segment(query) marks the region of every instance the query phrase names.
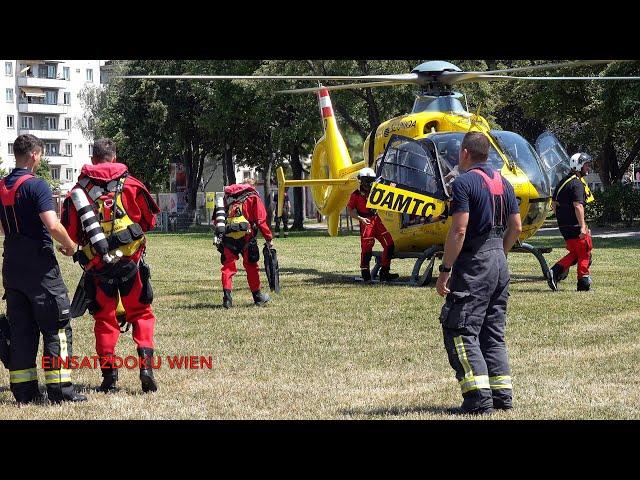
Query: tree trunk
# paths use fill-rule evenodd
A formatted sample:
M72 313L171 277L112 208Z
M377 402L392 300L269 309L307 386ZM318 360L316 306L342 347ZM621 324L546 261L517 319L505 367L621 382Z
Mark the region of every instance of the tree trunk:
M605 138L605 142L603 148L602 176L601 179L604 185L609 186L618 178L618 163L612 135L609 133Z
M225 177L226 185L231 185L236 183L235 170L233 159L233 151L230 145L226 144L224 153Z
M273 208L271 205L271 177L272 167L274 163L274 155L270 153L264 170L264 181L263 190L264 196L267 215L267 223L271 229L273 216Z
M304 230L304 205L303 203L304 187L293 188L294 202L293 222L292 229L295 230ZM293 178L296 180L301 180L302 178L303 169L300 157L299 147L297 145L293 147L290 157L290 162L293 173Z

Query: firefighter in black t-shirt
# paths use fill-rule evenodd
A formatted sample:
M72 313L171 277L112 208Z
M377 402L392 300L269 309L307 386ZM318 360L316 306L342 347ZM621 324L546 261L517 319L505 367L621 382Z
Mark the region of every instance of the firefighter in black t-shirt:
M583 153L576 153L570 158L571 173L560 181L553 194L552 203L560 231L565 240L568 254L557 262L550 270L548 280L549 287L556 292L558 288L558 282L567 277L570 267L577 264L577 291L588 291L592 283L589 270L591 263L592 239L585 220L584 205L593 201L593 197L584 178L590 170L592 159L590 155Z

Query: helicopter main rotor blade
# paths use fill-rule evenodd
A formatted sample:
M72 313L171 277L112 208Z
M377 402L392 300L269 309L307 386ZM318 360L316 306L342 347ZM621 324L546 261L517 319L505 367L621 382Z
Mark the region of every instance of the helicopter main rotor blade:
M410 81L417 79L418 75L412 73L408 74L388 75L343 76L335 75L285 75L281 76L273 75L130 75L114 76L114 78L141 79L156 79L179 80L314 80L365 81Z
M407 84L416 84L420 82L417 79L413 81L405 80L385 81L361 83L337 85L333 86L323 86L297 89L279 90L274 93L279 93L290 94L317 92L321 90L330 90L330 91L347 89L366 88L384 87Z
M579 60L577 61L560 63L536 65L521 67L516 67L507 69L482 72L477 72L475 73L490 74L511 73L553 69L564 68L569 68L581 66L611 63L617 60Z
M550 64L536 65L499 70L488 71L482 72L478 71L466 72L443 72L437 79L442 83L450 85L461 83L467 83L476 79L482 79L487 80L490 78L485 75L491 75L507 73L526 72L541 70L547 70L582 66L599 64L612 63L612 60L582 60L571 62Z
M640 76L618 77L620 76L594 76L572 77L549 77L516 76L496 75L479 75L474 77L462 80L456 83L466 83L488 81L515 80L536 81L560 80L577 81L587 81L630 80L636 81L640 80Z

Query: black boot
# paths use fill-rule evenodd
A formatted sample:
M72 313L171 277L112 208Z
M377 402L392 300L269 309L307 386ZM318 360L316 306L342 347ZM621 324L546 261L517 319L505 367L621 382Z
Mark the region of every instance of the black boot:
M101 385L97 389L98 392L107 393L115 393L117 390L116 385L118 378L118 370L113 368L103 368L102 371L103 380Z
M232 307L232 297L231 290L225 289L223 291L223 302L222 304L225 309L228 309Z
M394 273L395 274L390 274L390 267L381 267L380 272L380 281L382 282L391 281L396 279L399 278L399 275Z
M270 297L266 294L261 293L261 292L262 291L258 290L254 292L252 292L255 305L258 306L262 306L268 302L269 300L270 302Z
M140 378L143 392L155 392L158 388L153 375L152 362L153 354L154 350L149 348L138 348L137 350L140 361Z
M549 271L549 275L547 279L549 287L553 291L558 291L558 282L563 279L564 268L559 264L555 264Z
M48 398L51 403L58 404L64 402L72 402L74 403L87 401L87 396L77 393L73 384L69 384L62 386L62 383L57 385L47 385Z
M370 282L371 280L371 275L369 267L361 267L361 275L364 282Z
M577 286L577 291L589 291L592 283L590 276L585 276L583 277L578 279Z

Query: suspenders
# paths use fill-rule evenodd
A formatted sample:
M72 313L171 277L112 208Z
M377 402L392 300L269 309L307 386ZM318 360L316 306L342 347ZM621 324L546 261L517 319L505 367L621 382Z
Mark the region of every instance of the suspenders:
M5 235L20 233L17 218L15 214L15 203L17 191L20 186L28 180L35 177L34 175L29 173L18 178L11 188L7 188L5 181L6 179L0 180L0 201L2 204L2 223L5 230ZM12 227L10 219L14 222Z

